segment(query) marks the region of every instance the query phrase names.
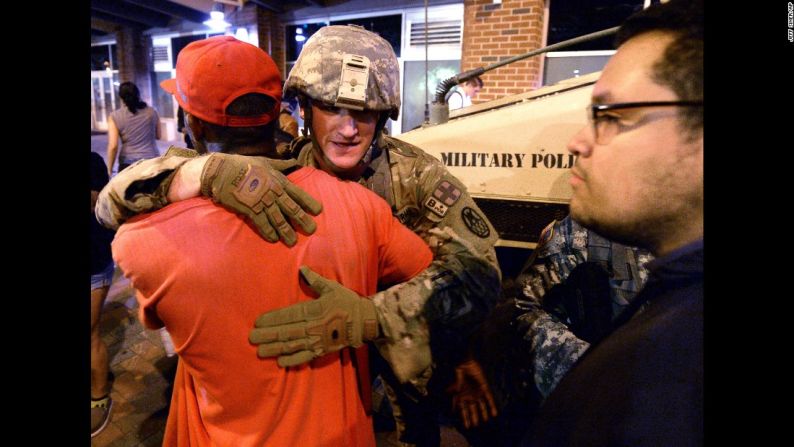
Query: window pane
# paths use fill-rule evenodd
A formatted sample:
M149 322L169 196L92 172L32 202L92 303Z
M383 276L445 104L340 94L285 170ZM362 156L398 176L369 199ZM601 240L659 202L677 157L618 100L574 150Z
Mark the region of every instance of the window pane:
M544 64L544 85L552 85L562 80L576 77L601 70L611 56L606 55L604 56L583 56L561 57L546 57Z
M549 9L549 27L547 45L549 45L619 25L633 13L642 9L643 0L552 0ZM559 50L564 51L609 50L613 50L614 35L612 35Z
M397 57L400 57L401 53L402 15L391 15L387 16L371 17L334 21L329 24L334 25L343 25L352 24L359 25L370 31L377 33L391 44Z
M403 102L401 111L402 127L402 132L407 132L424 123L425 103L425 61L405 61L404 67ZM442 81L460 72L460 60L445 60L443 61L428 61L428 77L427 102L432 103L437 85Z
M377 33L391 44L397 57L400 57L401 51L402 15L396 15L348 19L330 22L330 25L342 25L353 24L361 26L370 31ZM286 61L296 61L305 41L315 33L320 28L329 24L324 22L307 24L291 25L285 26L286 57Z
M305 41L319 29L327 24L323 22L311 24L293 25L286 26L285 30L286 54L286 61L296 61Z
M104 93L103 101L106 108L104 112L106 117L115 110L115 109L110 106L113 102L111 96L111 88L117 94L116 89L117 88L111 85L111 78L107 77L103 77L101 82Z
M104 70L110 63L108 49L108 45L101 45L97 46L91 46L91 71L100 70Z
M161 118L176 118L174 111L174 102L173 95L165 91L159 86L162 81L172 78L170 72L154 72L154 82L151 90L155 93L154 103L155 102L154 106Z
M176 64L177 57L180 51L186 46L190 43L195 41L204 39L206 37L203 35L190 35L192 36L171 37L171 47L173 58L173 63Z

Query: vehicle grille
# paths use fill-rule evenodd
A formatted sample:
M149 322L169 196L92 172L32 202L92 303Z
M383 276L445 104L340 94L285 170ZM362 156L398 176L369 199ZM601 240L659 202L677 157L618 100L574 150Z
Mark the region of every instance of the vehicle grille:
M541 231L553 220L562 220L569 212L567 204L556 204L475 198L474 200L484 213L500 235L501 239L525 242L537 242Z

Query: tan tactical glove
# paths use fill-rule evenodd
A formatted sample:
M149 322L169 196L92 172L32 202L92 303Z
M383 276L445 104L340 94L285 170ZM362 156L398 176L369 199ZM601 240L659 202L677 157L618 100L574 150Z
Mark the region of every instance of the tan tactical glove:
M346 288L337 282L324 278L304 265L299 270L307 282L320 296L316 299L269 312L259 316L249 336L250 343L258 344L258 357L271 357L278 356L278 366L285 367L299 365L327 353L334 352L348 346L357 347L379 335L378 322L374 304L369 300Z
M307 234L312 234L316 229L316 223L304 210L316 216L322 209L321 204L305 192L293 184L261 157L250 157L218 153L214 153L208 158L201 175L201 194L208 197L233 212L244 215L254 223L262 237L271 242L275 242L282 239L287 246L292 246L298 241L292 225L284 215L296 222ZM277 160L271 160L271 163L285 163Z

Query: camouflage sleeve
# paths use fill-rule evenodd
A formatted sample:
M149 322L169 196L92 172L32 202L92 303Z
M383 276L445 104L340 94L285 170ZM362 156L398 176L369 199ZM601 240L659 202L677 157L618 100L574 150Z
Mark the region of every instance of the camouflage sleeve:
M588 236L587 231L574 222L569 216L561 221L554 221L545 228L541 234L537 246L527 264L516 279L521 299L525 300L526 311L517 320L516 325L527 348L535 386L544 400L550 394L562 378L589 346L587 342L578 338L568 326L542 308L546 297L554 287L565 282L576 267L586 261Z
M539 304L543 304L543 298L552 287L563 282L577 266L587 260L587 254L588 232L569 217L559 221L553 221L542 232L537 245L526 265L516 280L524 297Z
M523 334L523 339L529 347L529 354L532 358L532 367L534 383L541 395L545 400L573 365L589 347L589 343L576 337L565 324L561 323L548 313L540 309L534 309L521 315L518 319L517 326Z
M544 398L548 396L567 372L592 343L609 332L613 320L636 294L646 278L644 265L651 258L644 251L609 241L579 225L569 217L559 221L554 221L542 232L537 248L516 280L519 298L525 300L528 311L516 320L521 336L528 347L535 385Z
M411 204L410 216L398 215L404 223L427 242L434 255L434 260L428 268L411 280L376 294L373 299L378 309L383 336L376 344L400 381L413 383L420 391L424 390L433 366L442 363L451 367L461 359L468 345L468 338L493 308L499 295L501 275L493 246L499 236L461 183L437 160L422 154L417 161L395 167L402 170L394 186L399 203Z
M183 164L199 154L195 151L172 146L163 156L157 158L141 160L133 164L113 177L100 193L95 209L97 220L106 227L116 229L124 222L132 216L164 207L167 203L166 196L170 183L176 170Z

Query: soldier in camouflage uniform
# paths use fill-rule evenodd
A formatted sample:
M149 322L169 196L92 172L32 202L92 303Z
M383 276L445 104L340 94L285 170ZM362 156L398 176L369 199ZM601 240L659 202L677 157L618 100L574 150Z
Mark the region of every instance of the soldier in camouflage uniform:
M397 118L400 104L398 63L390 44L375 34L354 26L328 26L322 28L308 40L285 85L285 94L298 94L305 121L304 136L293 141L291 148L302 165L318 167L338 176L356 181L380 195L391 205L395 216L425 240L435 255L431 266L408 282L394 286L371 297L375 305L381 335L373 341L393 372L388 394L392 402L399 399L395 414L402 441L438 445L438 427L432 410L427 410L428 382L435 368L442 367L447 372L433 381L445 380L452 367L463 360L469 338L493 307L499 294L501 276L493 247L498 235L460 182L436 159L416 147L386 135L382 130L387 120ZM142 161L116 176L102 193L97 210L98 219L110 227L116 227L132 215L165 206L170 184L178 168L196 154L174 149L160 159ZM353 168L341 168L325 155L326 149L318 143L312 124L315 110L348 114L376 112L377 128L365 154ZM294 328L301 323L266 314L257 321L258 326ZM267 352L290 364L296 358L281 338L280 353ZM324 353L324 348L313 346L311 350L301 350L305 362ZM427 431L410 432L411 424L431 423ZM251 217L251 212L220 201L222 205ZM254 329L251 341L266 345ZM304 313L297 305L285 310ZM406 428L406 417L412 420Z
M526 310L518 319L519 331L533 353L534 381L543 398L547 397L562 377L589 345L599 340L610 331L614 320L621 314L647 280L645 265L653 258L648 251L610 241L582 227L568 216L561 221L552 222L543 232L529 265L516 279L521 292L518 296Z
M574 364L591 345L609 333L617 320L646 282L647 272L645 265L654 257L646 250L627 246L608 240L578 224L569 217L550 223L541 234L536 248L515 280L505 280L505 294L508 299L498 305L495 311L485 323L477 351L479 360L486 371L500 410L500 416L490 424L471 430L461 430L473 446L509 446L518 444L536 410Z

